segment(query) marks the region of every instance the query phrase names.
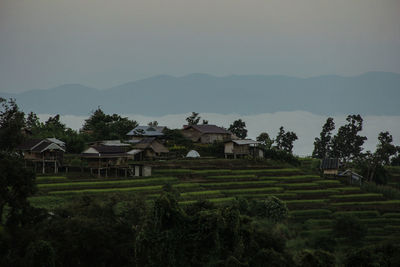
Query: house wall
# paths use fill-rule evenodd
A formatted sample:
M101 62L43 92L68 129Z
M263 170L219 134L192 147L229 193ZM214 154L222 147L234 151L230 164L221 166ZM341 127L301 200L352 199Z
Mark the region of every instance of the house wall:
M214 133L212 134L205 134L201 135L200 140L201 143L212 143L216 141L225 141L230 139L230 134L218 134Z
M233 154L233 149L234 145L233 147L233 142L227 142L229 143L225 143L224 149L224 153L227 154Z
M198 131L192 128L188 128L190 129L183 129L182 131L182 135L186 138L190 139L191 141L196 142L200 139L201 135L202 134Z
M234 146L233 153L238 155L242 154L246 155L250 153L249 149L249 145L239 145L235 144Z

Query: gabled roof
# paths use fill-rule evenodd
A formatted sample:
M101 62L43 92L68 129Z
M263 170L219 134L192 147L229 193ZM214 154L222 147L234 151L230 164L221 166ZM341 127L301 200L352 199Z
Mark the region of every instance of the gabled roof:
M62 144L63 142L57 139L54 139L60 142L52 142L51 140L54 138L49 138L47 139L29 139L27 140L19 146L18 147L19 150L24 151L42 152L46 150L60 150L64 152L65 152L64 146L63 146L57 143L61 142Z
M260 144L260 142L249 139L241 139L237 140L232 140L228 142L232 142L238 145L256 145Z
M324 170L334 169L338 169L340 164L340 162L338 158L325 158L321 161L321 164L320 168Z
M118 154L127 152L128 149L126 147L122 146L101 145L100 145L96 145L98 146L91 146L91 148L96 150L98 153L103 154Z
M188 130L188 129L192 128L204 134L210 133L221 134L231 134L231 132L221 127L215 126L217 125L204 124L202 125L186 125L184 126L184 130Z
M163 126L137 126L137 127L133 129L126 134L129 136L135 136L139 135L140 136L160 136L165 135L161 132L167 127Z
M155 137L148 137L150 138L145 138L143 139L135 145L136 150L137 149L141 149L143 150L149 148L153 149L154 152L159 153L168 153L169 151L166 147L157 141Z

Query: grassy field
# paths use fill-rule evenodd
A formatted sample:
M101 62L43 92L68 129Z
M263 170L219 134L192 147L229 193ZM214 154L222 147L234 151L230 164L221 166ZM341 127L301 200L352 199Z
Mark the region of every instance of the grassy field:
M93 178L89 177L71 179L64 176L45 176L37 178L39 192L29 200L35 206L51 210L61 206L79 196L113 194L117 193L130 195L135 194L151 201L159 196L165 184L169 184L180 193L179 203L184 206L200 200L208 200L217 204L222 204L233 201L237 198L255 199L259 200L271 196L275 196L285 201L290 211L290 223L302 226L302 235L306 235L312 231L329 232L332 220L338 215L349 214L358 217L369 227L367 240L375 240L379 237L400 234L400 200L392 199L381 193L372 193L362 190L357 186L346 185L335 179L323 179L313 171L308 171L303 168L295 168L279 165L258 166L251 167L240 161L236 164L232 163L222 168L213 168L212 163L200 160L198 166L195 165L196 161L182 161L179 169L179 162L168 162L168 168L155 168L152 177L120 178ZM217 164L222 165L223 161L218 160Z

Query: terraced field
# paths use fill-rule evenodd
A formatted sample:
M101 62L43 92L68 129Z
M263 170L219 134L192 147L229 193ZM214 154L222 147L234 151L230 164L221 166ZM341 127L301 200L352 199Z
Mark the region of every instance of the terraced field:
M114 193L133 194L139 194L150 201L158 196L166 182L174 186L180 193L180 203L184 205L189 204L201 199L206 199L215 203L225 203L240 197L251 199L261 199L273 195L285 201L290 211L290 223L294 225L301 225L301 235L306 236L312 232L330 233L333 217L342 214L351 214L360 218L368 227L368 233L367 240L373 241L383 239L387 236L400 235L400 200L387 199L382 194L363 192L358 186L347 186L334 179L323 179L317 175L305 173L302 169L294 168L279 168L274 166L266 168L246 169L156 169L152 177L142 177L126 179L83 179L75 180L64 177L41 177L37 179L39 191L36 196L29 199L34 206L52 209L80 195L92 194L97 195Z

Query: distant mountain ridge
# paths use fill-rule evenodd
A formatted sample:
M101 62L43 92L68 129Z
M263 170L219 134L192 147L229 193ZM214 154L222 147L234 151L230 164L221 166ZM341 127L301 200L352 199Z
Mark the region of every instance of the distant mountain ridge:
M189 112L193 111L200 112L251 114L302 110L325 115L358 113L366 115L400 115L400 74L387 72L369 72L357 76L347 77L332 75L307 78L300 78L276 75L234 75L222 77L218 77L206 74L192 74L181 77L161 75L124 84L104 90L100 90L77 84L68 84L45 90L33 90L17 94L0 93L1 97L16 99L19 106L26 112L55 114L88 115L99 106L108 113L154 115L159 115Z

